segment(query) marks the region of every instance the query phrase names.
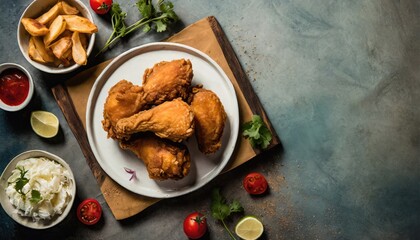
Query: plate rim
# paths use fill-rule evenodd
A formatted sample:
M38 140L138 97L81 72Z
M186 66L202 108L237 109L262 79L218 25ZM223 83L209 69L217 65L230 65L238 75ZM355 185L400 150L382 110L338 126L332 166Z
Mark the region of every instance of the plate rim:
M102 170L112 179L123 188L138 195L156 198L171 198L181 196L197 190L207 184L220 174L230 160L238 142L239 126L239 105L235 89L230 79L218 63L205 53L197 49L187 45L179 43L165 42L154 42L141 45L130 49L122 53L115 58L104 68L96 79L90 91L88 100L85 120L86 122L86 131L91 150ZM93 114L95 106L91 106L96 100L101 92L103 87L108 79L119 67L113 66L123 60L122 64L134 57L146 53L156 50L147 51L151 47L157 48L161 47L163 48L158 50L173 50L178 51L182 50L187 53L194 55L210 63L222 77L225 82L228 91L234 94L232 102L232 115L237 116L237 123L232 126L230 130L233 134L230 135L234 137L233 142L231 147L225 149L226 154L226 159L215 166L212 171L213 176L207 179L194 187L179 190L169 191L163 194L158 194L140 193L132 190L120 184L118 179L114 179L109 173L107 169L102 166L99 154L96 148L92 147L95 143L94 137L90 135L93 130ZM123 59L132 52L141 51L146 50L135 55L135 56ZM99 85L100 90L97 90Z

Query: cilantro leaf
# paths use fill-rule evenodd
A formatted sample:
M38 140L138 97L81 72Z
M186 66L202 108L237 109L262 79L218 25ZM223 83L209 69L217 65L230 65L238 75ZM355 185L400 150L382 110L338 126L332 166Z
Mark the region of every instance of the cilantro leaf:
M220 190L221 189L217 188L212 191L211 211L212 215L212 216L216 219L221 221L224 227L225 228L232 239L236 239L235 238L232 233L227 226L224 220L229 217L232 213L238 212L242 212L243 208L238 201L234 200L233 202L229 204L227 203L225 198L220 194Z
M26 197L26 193L23 192L23 188L29 181L29 179L25 177L25 176L28 171L23 167L17 166L19 167L15 167L20 171L20 175L19 178L16 179L15 184L15 190L20 194L21 194L23 199L27 198ZM35 203L35 204L42 200L42 198L41 193L37 190L31 190L31 195L30 202Z
M138 10L142 17L136 22L128 26L126 26L124 21L127 15L126 13L122 11L118 3L114 2L111 9L111 19L113 31L102 49L98 53L97 55L104 52L108 49L119 40L132 32L142 28L143 32L147 33L153 29L157 32L163 32L168 29L168 25L174 23L178 21L178 17L173 9L174 5L170 2L165 2L165 0L159 0L155 8L151 0L138 0L136 3Z
M158 2L158 5L160 10L163 14L161 15L165 15L163 21L166 23L173 23L179 20L178 16L177 15L174 10L173 11L174 5L173 6L172 2L165 2L162 0Z
M31 196L30 200L31 202L36 204L37 203L41 201L42 199L41 193L37 190L32 190L31 192Z
M252 147L258 147L262 149L266 149L269 145L271 140L272 140L272 136L271 133L259 115L253 115L251 121L244 123L242 127L243 133L242 133L244 137L248 139Z
M151 18L153 15L155 11L154 6L153 8L152 1L150 0L139 0L136 4L139 11L143 18Z
M114 44L123 36L127 34L127 27L125 23L125 18L127 17L127 13L122 11L121 7L118 3L114 2L111 7L110 13L111 15L111 22L113 30L113 31L107 40L104 47L99 51L97 55L105 51Z
M230 205L230 211L231 213L238 212L242 212L243 210L243 208L237 200L234 200Z
M143 32L147 33L148 32L152 29L150 24L145 24L143 28Z
M127 16L127 13L122 11L122 10L119 4L118 3L114 3L113 5L112 3L111 13L112 15L111 22L115 33L122 34L124 34L126 29L126 26L124 21Z
M166 24L161 21L163 20L159 20L155 22L156 26L156 31L158 32L162 32L166 31L167 27L167 25Z
M29 179L25 177L25 175L28 171L29 170L25 170L24 167L17 167L17 168L20 172L20 177L18 178L17 179L15 183L15 190L20 194L24 196L26 194L22 192L23 188L29 181Z

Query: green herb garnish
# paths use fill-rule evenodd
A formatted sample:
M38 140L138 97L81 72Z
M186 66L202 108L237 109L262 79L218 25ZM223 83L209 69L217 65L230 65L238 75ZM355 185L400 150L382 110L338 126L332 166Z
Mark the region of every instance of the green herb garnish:
M232 233L227 226L224 220L231 215L231 213L239 212L243 212L243 208L238 201L234 200L230 204L226 203L226 199L220 194L220 190L221 189L217 188L213 190L212 195L211 209L212 215L215 219L220 220L225 228L232 239L236 239Z
M270 143L272 139L272 137L271 133L259 115L253 115L251 121L245 123L242 127L243 132L243 136L249 140L252 147L259 147L263 149L267 148Z
M127 15L127 13L122 11L119 4L115 2L112 5L110 12L111 12L111 22L113 29L113 31L105 44L105 45L102 50L98 53L98 55L103 52L107 50L113 43L124 36L127 28L124 21Z
M20 176L15 182L15 190L20 194L21 194L23 199L27 198L26 197L26 193L23 192L23 188L29 181L29 179L25 177L25 176L28 171L29 170L25 170L24 167L21 167L20 166L16 167L20 172ZM42 200L42 198L41 193L37 190L31 190L31 198L29 199L31 202L36 204L37 203Z
M16 167L20 172L20 177L18 178L17 179L15 183L15 190L20 194L24 196L26 195L24 194L22 190L25 184L26 185L29 181L29 179L25 177L25 175L28 171L29 170L25 170L24 167Z
M30 202L31 202L35 204L36 204L42 200L42 198L40 192L37 190L33 190L31 191L31 195Z
M139 11L142 16L138 21L127 27L124 21L128 13L122 11L119 4L115 2L112 4L111 13L111 20L113 31L102 49L98 54L103 53L119 40L134 31L138 29L143 28L143 32L148 32L155 27L156 32L163 32L167 30L168 25L174 23L178 21L178 17L173 9L173 4L170 2L165 2L165 0L159 0L156 7L153 5L152 0L138 0L136 4Z

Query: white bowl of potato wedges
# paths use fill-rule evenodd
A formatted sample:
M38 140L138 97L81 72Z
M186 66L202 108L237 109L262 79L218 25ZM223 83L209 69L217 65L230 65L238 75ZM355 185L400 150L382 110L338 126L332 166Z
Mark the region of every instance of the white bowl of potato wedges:
M25 10L22 15L19 22L17 36L19 46L22 53L29 63L31 63L35 68L48 73L61 74L70 72L83 65L87 65L87 59L93 48L95 40L95 34L98 30L88 9L80 0L34 0Z

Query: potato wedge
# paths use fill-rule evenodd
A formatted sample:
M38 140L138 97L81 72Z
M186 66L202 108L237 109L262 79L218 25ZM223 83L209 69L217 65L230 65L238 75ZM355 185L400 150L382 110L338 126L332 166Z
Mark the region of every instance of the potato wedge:
M40 38L42 37L32 37L34 36L30 37L33 38L33 41L38 52L41 56L44 61L49 63L54 62L55 57L51 51L52 50L47 49L44 44L42 39Z
M72 54L72 48L69 49L65 52L60 60L64 67L66 67L72 64L73 63Z
M73 33L72 31L66 29L58 38L67 37L71 37Z
M44 43L47 47L62 33L66 30L66 23L61 15L59 15L59 16L55 18L51 24L49 29L49 33L44 36Z
M67 29L72 31L76 31L80 33L94 33L98 31L97 26L88 19L87 18L76 15L62 15L64 19L66 22L66 27Z
M36 48L35 43L33 37L31 37L29 41L28 49L28 53L30 58L31 59L37 62L44 63L46 63L39 52Z
M49 31L49 30L45 25L34 19L28 18L22 18L21 23L22 23L24 27L31 36L42 36L46 35Z
M73 59L77 64L82 65L86 65L87 63L87 56L86 51L82 45L79 35L79 32L73 32L72 39L72 55Z
M68 61L70 60L64 59L60 59L61 63L63 67L66 67L70 66L72 62Z
M45 25L47 25L53 21L59 14L61 12L61 8L62 8L61 2L59 2L52 7L52 8L40 16L41 17L36 18L36 20Z
M71 48L72 44L72 42L71 37L64 37L57 40L57 41L52 44L51 44L50 48L55 56L60 59L62 59L65 53Z
M79 10L77 8L70 5L68 3L64 1L60 2L62 7L61 9L61 13L64 14L71 15L75 15L79 13Z
M70 61L72 60L72 48L70 48L63 54L62 59L66 59Z
M86 50L88 46L88 38L87 34L81 33L79 33L79 35L80 41L84 49Z

